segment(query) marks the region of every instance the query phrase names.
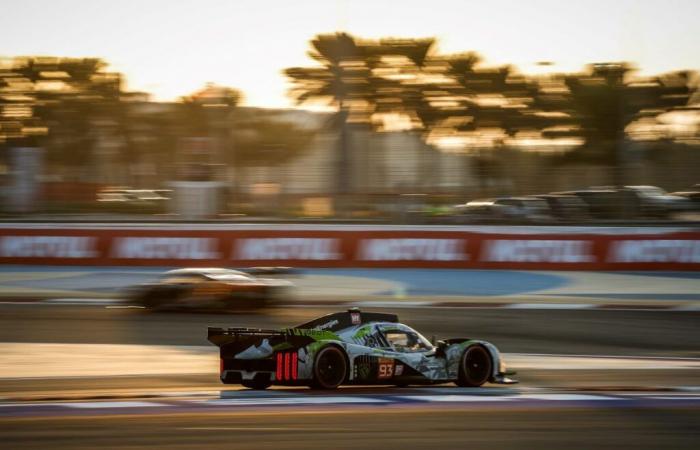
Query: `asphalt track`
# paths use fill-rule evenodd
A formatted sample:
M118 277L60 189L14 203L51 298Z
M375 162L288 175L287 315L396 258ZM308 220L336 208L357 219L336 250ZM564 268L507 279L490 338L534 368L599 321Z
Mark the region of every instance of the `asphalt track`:
M476 394L457 401L454 394L444 403L419 400L414 396L403 402L371 403L353 391L330 402L303 402L293 397L294 404L281 404L268 400L265 406L247 406L232 391L233 402L225 398L186 403L181 400L84 401L68 403L8 405L11 415L0 416L0 434L4 446L11 449L152 448L314 449L347 448L431 449L554 448L591 449L650 448L697 449L700 396L658 394L654 397L639 398L634 395L549 394L550 400L537 399L537 395L523 395L517 400L505 399L496 395ZM343 403L347 398L357 403Z
M571 354L700 357L700 313L696 311L576 310L560 310L468 308L403 308L397 311L400 319L429 338L476 337L495 342L503 352ZM291 326L339 309L331 307L281 308L258 314L150 313L142 310L115 307L28 303L24 304L0 304L0 342L87 343L110 344L182 345L207 346L206 326L242 326L274 328Z
M243 449L418 448L442 449L461 448L698 448L700 444L700 368L700 311L577 310L519 310L480 308L403 308L399 317L429 337L479 337L495 342L505 354L520 355L522 362L538 361L537 355L602 355L616 364L595 368L580 363L551 370L538 366L518 370L521 383L514 387L491 386L470 391L448 386L409 388L343 388L331 394L319 394L306 389L275 389L262 394L218 384L216 369L166 375L0 377L0 436L3 448L239 448ZM98 344L120 346L174 346L184 349L204 349L206 325L279 327L292 325L335 309L318 307L273 309L263 314L225 315L185 313L149 313L139 310L90 305L32 304L0 304L0 345L38 345L48 343L81 346ZM625 360L646 362L636 368L624 368ZM689 361L690 367L675 367L678 362Z

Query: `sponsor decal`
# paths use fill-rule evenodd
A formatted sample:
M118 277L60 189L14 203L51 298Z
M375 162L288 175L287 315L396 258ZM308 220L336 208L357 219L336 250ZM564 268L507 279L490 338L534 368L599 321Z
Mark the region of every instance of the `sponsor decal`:
M370 378L371 373L371 369L370 364L364 361L359 362L355 367L356 370L355 377L361 379L366 380Z
M378 332L372 333L372 326L367 325L360 328L352 338L355 343L366 346L371 347L381 347L380 341L380 337Z
M111 253L114 258L135 259L192 259L196 260L213 259L218 259L221 255L216 251L217 239L212 238L170 237L122 237L114 239Z
M293 336L297 336L308 337L312 338L316 340L339 340L338 336L331 332L330 331L314 329L304 329L290 328L285 330L286 334Z
M364 337L364 341L360 343L368 347L383 347L379 333L373 333L375 334L368 335Z
M338 260L343 256L339 253L340 241L336 238L246 238L236 240L232 254L239 260Z
M546 263L581 263L594 262L595 258L592 252L592 242L587 240L485 240L480 261L489 262L523 262Z
M372 328L369 324L365 326L361 327L358 329L353 337L356 341L360 341L367 336L372 333Z
M403 374L404 366L401 364L397 364L395 367L394 375L396 376L400 376Z
M468 260L468 256L465 252L466 240L462 239L419 239L408 238L404 239L365 239L361 241L358 259L366 261L459 261Z
M354 325L359 325L361 322L361 316L359 312L351 312L350 315L351 319L351 323Z
M378 366L377 379L387 379L392 377L394 372L394 360L389 358L378 358Z
M324 324L319 325L314 328L317 330L324 330L330 328L331 328L339 323L340 322L336 319L334 319Z
M86 236L2 236L0 239L0 257L25 257L48 258L93 258L99 256L96 247L97 238Z
M607 258L608 262L627 263L651 263L655 262L672 263L700 263L700 240L623 240L613 241Z

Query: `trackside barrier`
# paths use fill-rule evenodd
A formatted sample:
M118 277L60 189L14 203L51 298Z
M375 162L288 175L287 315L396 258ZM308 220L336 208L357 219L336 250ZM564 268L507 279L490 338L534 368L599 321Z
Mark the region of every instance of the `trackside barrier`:
M618 228L593 231L581 228L548 227L441 227L372 227L332 226L312 227L266 226L204 229L184 226L175 227L74 227L63 224L54 226L5 226L0 229L0 264L132 266L217 266L232 267L255 266L344 267L378 267L572 270L700 270L700 230Z

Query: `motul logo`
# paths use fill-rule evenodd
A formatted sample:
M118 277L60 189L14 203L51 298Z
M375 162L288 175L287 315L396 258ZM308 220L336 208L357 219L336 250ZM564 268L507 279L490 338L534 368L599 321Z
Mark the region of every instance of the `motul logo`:
M360 243L359 260L369 261L459 261L468 259L468 255L464 252L466 241L462 239L365 239Z
M595 257L591 253L592 242L582 240L486 240L483 245L481 260L485 262L526 262L549 263L582 263L595 261Z
M5 257L26 257L49 258L93 258L98 256L96 249L96 238L84 236L4 236L0 238L0 256Z
M124 237L114 239L113 244L112 255L114 258L137 259L219 259L219 254L216 250L217 240L212 238L156 237Z
M608 262L631 263L663 262L684 263L700 263L700 240L622 240L613 242L608 257Z
M339 240L335 238L245 238L247 239L237 239L233 253L237 259L242 260L338 260L342 256L339 252Z

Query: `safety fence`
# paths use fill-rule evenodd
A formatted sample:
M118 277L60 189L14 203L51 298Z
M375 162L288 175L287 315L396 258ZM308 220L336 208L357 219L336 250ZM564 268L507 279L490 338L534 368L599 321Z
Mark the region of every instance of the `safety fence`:
M127 266L212 266L235 267L258 266L331 267L442 268L557 270L700 270L700 229L612 227L604 228L562 227L409 227L328 225L322 226L265 225L204 227L195 225L161 226L72 226L68 224L42 225L6 224L0 227L0 264L13 264Z

